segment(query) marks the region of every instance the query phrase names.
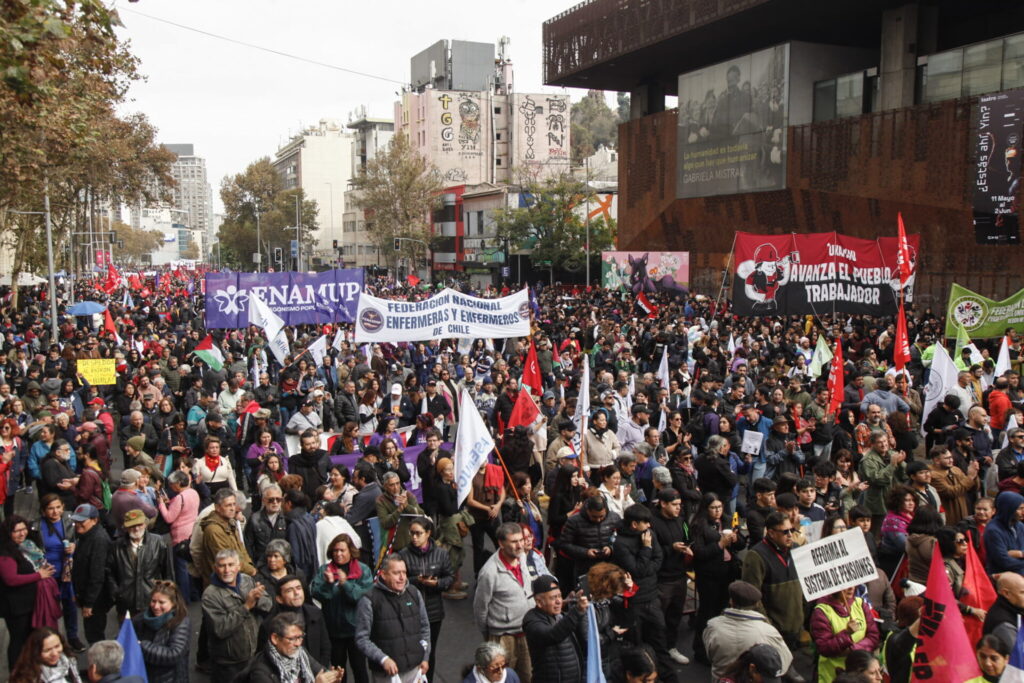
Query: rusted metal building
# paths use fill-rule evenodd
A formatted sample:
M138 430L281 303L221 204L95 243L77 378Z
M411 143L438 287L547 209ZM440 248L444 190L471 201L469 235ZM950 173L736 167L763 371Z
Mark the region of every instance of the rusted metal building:
M771 233L833 231L866 238L896 234L896 214L901 211L910 232L923 235L917 282L917 302L942 308L953 280L992 298L1002 298L1024 286L1024 246L1010 236L979 244L973 219L978 172L979 96L1007 92L1012 102L1024 102L1024 2L995 0L983 3L943 0L902 3L877 0L589 0L544 23L545 82L552 85L622 91L631 93L631 120L620 127L618 249L690 250L691 286L697 291L717 293L736 231ZM744 98L747 114L731 118L715 113ZM679 109L665 109L667 96L679 97ZM690 97L698 87L710 105ZM991 162L1003 169L1003 153ZM1010 186L1019 202L1019 182Z

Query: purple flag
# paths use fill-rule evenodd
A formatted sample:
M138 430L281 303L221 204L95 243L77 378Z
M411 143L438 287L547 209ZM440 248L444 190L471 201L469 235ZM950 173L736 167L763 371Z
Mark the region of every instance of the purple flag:
M336 269L317 273L288 272L276 273L207 273L205 295L205 324L207 328L245 328L248 323L248 306L250 296L259 296L287 325L320 324L330 322L354 322L360 293L363 287L363 269Z

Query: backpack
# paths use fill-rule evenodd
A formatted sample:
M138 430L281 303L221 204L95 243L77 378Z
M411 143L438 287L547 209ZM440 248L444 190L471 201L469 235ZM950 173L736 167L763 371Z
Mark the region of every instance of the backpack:
M112 502L112 494L108 480L101 480L102 494L102 501L105 510L110 510Z
M707 438L707 432L704 423L704 418L708 409L702 407L693 413L690 419L685 426L685 431L692 433L692 443L699 448L703 448Z

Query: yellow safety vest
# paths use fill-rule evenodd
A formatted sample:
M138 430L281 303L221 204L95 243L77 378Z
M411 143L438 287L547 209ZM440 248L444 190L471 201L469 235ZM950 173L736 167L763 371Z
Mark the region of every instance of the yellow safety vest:
M833 633L837 634L846 629L851 618L857 620L861 625L859 629L851 634L852 643L857 643L866 636L867 624L862 598L854 598L850 608L850 617L841 617L830 604L818 604L815 609L820 610L827 618ZM845 668L845 656L828 657L819 654L818 663L818 683L830 683L837 677L837 669Z

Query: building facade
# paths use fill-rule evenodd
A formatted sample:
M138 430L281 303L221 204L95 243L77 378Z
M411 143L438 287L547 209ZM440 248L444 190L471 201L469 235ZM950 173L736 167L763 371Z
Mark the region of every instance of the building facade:
M193 261L200 260L206 252L205 231L190 228L188 224L190 217L188 211L164 207L142 209L139 215L139 229L146 231L157 231L163 235L161 246L149 255L148 263L144 260L143 264L156 267L177 263L184 260ZM118 259L115 252L114 258Z
M915 294L917 303L942 309L953 280L994 299L1020 289L1023 260L1015 214L996 215L1001 231L985 229L985 214L978 209L979 180L994 159L983 151L987 124L981 97L994 94L1011 103L1024 102L1024 5L1000 1L978 5L949 1L894 4L873 0L793 5L766 0L708 3L698 0L646 3L590 0L553 18L544 24L545 80L548 84L631 92L631 121L620 125L618 249L685 250L691 252L691 284L696 291L717 293L736 232L775 233L836 232L866 238L896 234L897 213L901 211L909 232L922 235ZM1006 205L1019 205L1021 184L1013 182L1015 153L1001 153L997 165L1010 174ZM665 97L678 96L678 109L665 110ZM1015 110L1016 140L1021 138L1019 104Z
M372 240L367 230L366 214L358 205L356 201L358 193L348 188L347 183L345 195L345 212L343 216L343 238L339 243L338 263L347 267L368 267L385 266L386 260L382 262L376 245ZM395 126L392 120L388 119L368 117L365 107L360 107L351 117L347 126L353 137L351 169L353 178L359 174L369 162L385 151L394 134Z

